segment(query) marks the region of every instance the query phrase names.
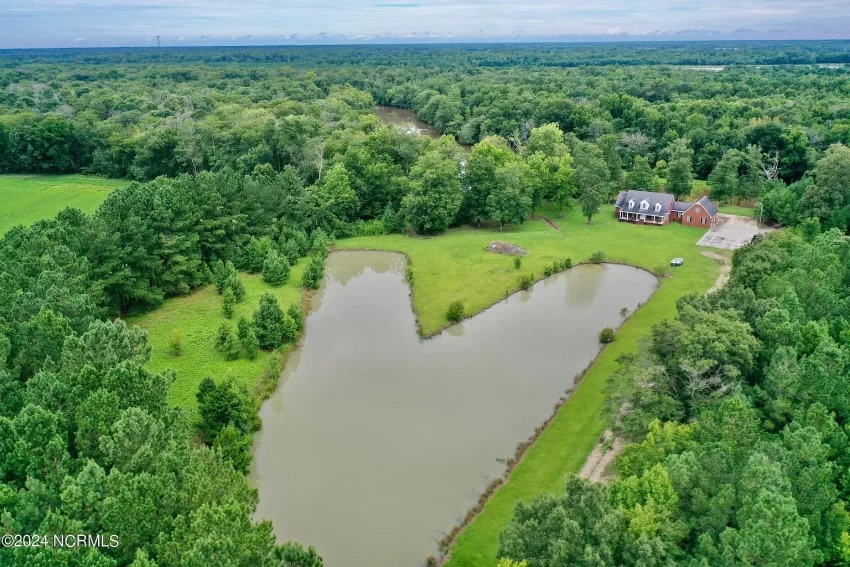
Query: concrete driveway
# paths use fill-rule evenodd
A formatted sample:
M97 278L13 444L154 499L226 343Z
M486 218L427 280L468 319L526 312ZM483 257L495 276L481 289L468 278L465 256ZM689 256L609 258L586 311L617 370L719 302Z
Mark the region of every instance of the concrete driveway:
M718 213L715 225L697 242L698 246L710 247L729 250L740 248L750 243L754 235L770 232L775 229L767 228L761 228L754 219L740 216Z

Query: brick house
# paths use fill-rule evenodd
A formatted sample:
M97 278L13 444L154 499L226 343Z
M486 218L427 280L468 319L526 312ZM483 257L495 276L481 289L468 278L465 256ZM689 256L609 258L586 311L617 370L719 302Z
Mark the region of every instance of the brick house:
M681 222L685 226L709 227L715 224L718 210L716 206L705 196L695 202L677 202L672 194L632 190L620 192L615 203L615 216L621 221L643 224L665 225L672 221Z

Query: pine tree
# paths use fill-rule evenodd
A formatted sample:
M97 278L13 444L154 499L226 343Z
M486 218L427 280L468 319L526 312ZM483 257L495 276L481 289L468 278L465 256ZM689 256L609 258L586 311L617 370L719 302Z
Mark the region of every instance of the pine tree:
M225 318L229 319L233 317L234 312L234 308L236 301L236 297L231 287L227 287L224 291L223 297L222 312Z
M283 340L284 332L284 314L280 307L276 298L268 292L262 294L258 310L253 314L255 332L260 345L263 349L271 350L279 346Z
M291 316L284 314L282 328L283 340L287 343L293 343L297 340L299 331L298 326Z
M288 260L276 250L272 249L267 255L263 265L262 275L265 282L273 286L279 286L283 284L288 280L290 273L290 266Z
M292 303L287 310L287 313L293 320L295 322L299 332L303 326L303 314L300 308L296 303Z

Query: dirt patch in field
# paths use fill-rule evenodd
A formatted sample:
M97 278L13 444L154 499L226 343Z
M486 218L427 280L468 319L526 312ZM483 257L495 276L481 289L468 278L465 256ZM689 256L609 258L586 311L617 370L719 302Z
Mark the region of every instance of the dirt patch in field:
M497 241L488 244L487 249L488 251L499 254L517 256L522 256L528 254L525 250L516 245L505 242Z
M611 430L606 430L602 438L596 445L579 473L579 477L598 482L608 483L613 476L607 469L614 460L621 452L623 448L623 443L618 439L613 437Z

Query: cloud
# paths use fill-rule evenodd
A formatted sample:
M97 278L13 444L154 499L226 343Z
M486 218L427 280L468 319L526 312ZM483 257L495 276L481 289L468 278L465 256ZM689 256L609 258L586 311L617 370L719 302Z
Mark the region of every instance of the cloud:
M575 0L538 0L530 3L513 0L421 0L417 1L331 0L157 0L2 0L0 11L0 47L29 47L74 45L76 38L86 38L89 45L150 45L150 38L160 35L164 44L186 38L181 44L203 44L244 42L252 44L281 42L280 38L297 38L300 42L343 41L370 41L378 36L384 41L407 38L484 40L488 38L538 39L619 36L640 38L653 35L694 38L757 38L761 37L812 38L850 38L850 12L847 0L762 0L758 3L735 0L645 0L596 0L592 3Z

